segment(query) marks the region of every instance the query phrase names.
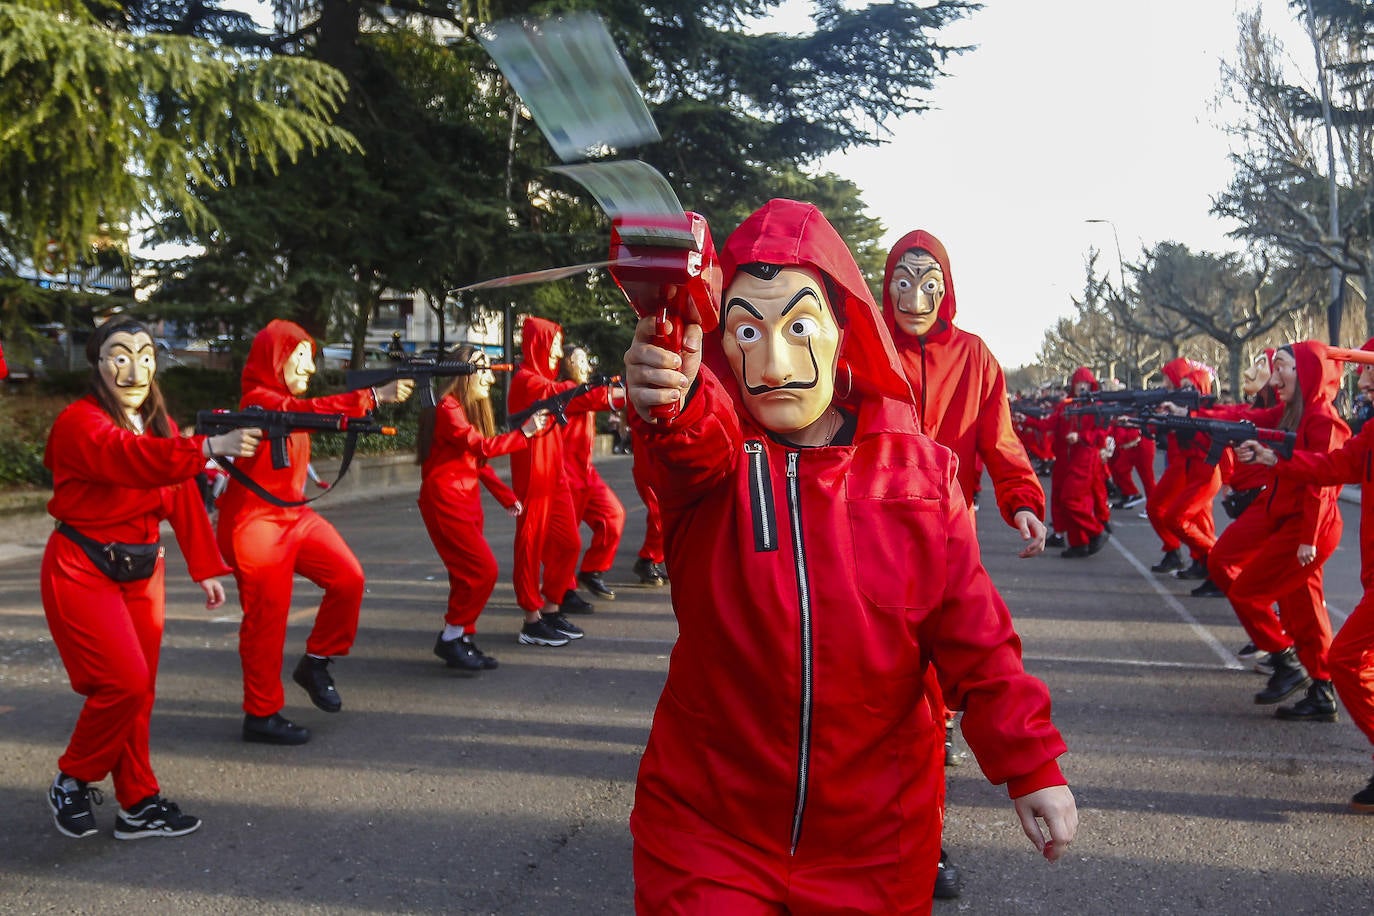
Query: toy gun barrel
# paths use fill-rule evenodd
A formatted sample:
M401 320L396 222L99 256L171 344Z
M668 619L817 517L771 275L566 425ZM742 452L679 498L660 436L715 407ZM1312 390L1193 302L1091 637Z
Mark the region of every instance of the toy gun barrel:
M1363 365L1374 365L1374 352L1363 350L1334 347L1327 347L1326 358L1333 360L1351 362Z
M432 383L434 377L450 377L471 375L487 367L466 361L415 356L409 356L395 360L390 366L373 369L349 370L345 377L346 386L351 390L355 390L383 385L399 379L412 379L419 388L422 405L430 409L436 406Z

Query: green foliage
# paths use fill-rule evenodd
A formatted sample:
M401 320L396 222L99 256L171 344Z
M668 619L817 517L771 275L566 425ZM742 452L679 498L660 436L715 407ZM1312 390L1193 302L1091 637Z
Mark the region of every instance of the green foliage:
M290 57L264 58L184 37L127 34L99 25L81 4L46 0L6 0L0 4L0 219L11 241L23 245L35 263L71 263L104 228L156 210L176 210L194 225L207 226L208 212L194 189L230 185L244 168L276 168L310 150L328 146L357 149L350 135L328 123L346 88L340 75L317 62Z

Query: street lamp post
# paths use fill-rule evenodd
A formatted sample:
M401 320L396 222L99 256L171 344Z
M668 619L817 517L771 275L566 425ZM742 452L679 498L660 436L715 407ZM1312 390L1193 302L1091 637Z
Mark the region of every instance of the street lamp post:
M1125 296L1126 281L1124 274L1124 260L1118 234L1117 227L1111 219L1093 218L1083 220L1087 223L1100 224L1105 223L1111 227L1118 257L1119 275L1123 300Z

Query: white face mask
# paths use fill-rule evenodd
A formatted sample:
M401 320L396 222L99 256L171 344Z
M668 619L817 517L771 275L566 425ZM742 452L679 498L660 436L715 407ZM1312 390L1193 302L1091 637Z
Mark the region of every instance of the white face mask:
M306 393L311 378L316 371L316 366L313 359L313 345L308 341L301 341L287 358L283 372L284 382L289 392L294 396L300 396Z
M156 351L151 337L145 332L130 333L119 331L112 334L100 347L98 367L100 376L109 391L129 415L137 415L149 395L156 368Z
M889 282L888 293L894 307L895 324L899 330L913 336L923 336L931 330L938 319L940 306L945 294L945 283L942 268L934 257L922 249L914 249L903 254L895 265Z
M818 277L808 269L783 268L771 279L762 279L740 270L723 296L723 350L741 389L747 411L765 428L796 440L796 434L822 419L831 405L841 332Z

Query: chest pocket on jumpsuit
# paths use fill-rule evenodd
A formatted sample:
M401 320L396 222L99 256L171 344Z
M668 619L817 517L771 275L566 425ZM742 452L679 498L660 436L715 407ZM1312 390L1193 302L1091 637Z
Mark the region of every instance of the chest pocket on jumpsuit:
M944 592L947 565L944 521L939 484L944 469L922 468L911 455L868 454L862 445L857 451L845 483L850 528L859 588L866 599L880 608L928 611L937 606ZM913 625L924 614L913 616Z

